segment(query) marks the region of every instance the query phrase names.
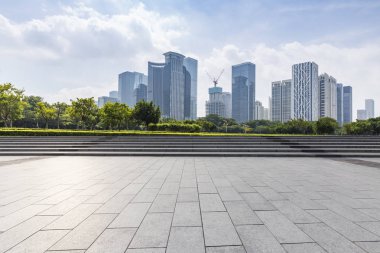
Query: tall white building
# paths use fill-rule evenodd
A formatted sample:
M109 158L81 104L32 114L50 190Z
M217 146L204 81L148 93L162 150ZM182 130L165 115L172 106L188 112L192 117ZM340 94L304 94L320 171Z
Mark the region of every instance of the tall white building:
M366 99L365 101L365 105L366 115L367 119L373 118L375 117L374 112L374 100L372 99Z
M232 116L231 95L231 93L227 92L223 92L222 88L220 87L211 87L213 88L209 88L209 99L206 103L206 116L211 114L215 114L225 118L231 118Z
M320 117L329 117L337 120L337 85L335 77L329 76L329 75L325 73L319 76L319 107Z
M318 65L313 62L306 62L302 63L296 64L292 66L292 82L291 95L292 99L291 104L292 118L305 120L310 121L314 121L318 120L319 116L319 93L318 70Z
M282 80L284 81L280 81L272 82L272 86L271 109L271 120L273 121L286 122L290 120L292 116L292 98L291 93L292 81L290 80Z

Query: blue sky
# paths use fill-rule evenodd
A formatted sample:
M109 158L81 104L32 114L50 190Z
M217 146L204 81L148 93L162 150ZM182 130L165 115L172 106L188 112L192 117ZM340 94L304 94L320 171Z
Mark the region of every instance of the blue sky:
M364 107L364 98L373 98L380 103L380 91L378 81L380 77L380 0L319 1L271 0L256 1L250 0L219 1L215 0L150 0L146 1L124 0L69 0L65 1L37 0L3 0L0 5L0 82L11 82L20 87L24 87L28 94L42 94L48 101L65 100L78 96L100 96L117 87L117 73L128 70L147 72L147 60L163 61L162 52L173 50L197 58L199 62L199 92L198 113L204 115L204 103L207 98L207 88L211 85L205 71L217 74L222 68L226 70L220 82L224 89L230 90L231 65L245 61L253 61L257 66L257 99L267 105L271 81L290 78L291 64L304 61L315 61L319 66L320 72L325 72L337 78L338 82L354 86L354 110Z

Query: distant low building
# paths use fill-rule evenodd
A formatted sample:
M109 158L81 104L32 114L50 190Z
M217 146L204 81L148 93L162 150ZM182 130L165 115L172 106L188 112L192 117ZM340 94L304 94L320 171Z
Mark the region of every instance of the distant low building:
M227 92L223 92L223 88L215 86L217 87L215 87L209 88L209 99L206 103L206 116L208 115L215 114L225 118L231 118L231 110L232 112L231 103L231 93Z
M255 101L255 120L263 120L264 118L264 109L265 109L261 102L259 101Z
M270 120L269 115L269 109L268 108L264 108L264 115L263 120Z
M135 101L136 103L143 100L146 101L147 101L147 85L143 84L139 84L135 89L134 91L134 95Z
M118 102L118 99L116 98L111 97L107 96L100 96L102 97L98 97L98 107L100 108L104 106L104 104L108 103L106 102L110 102L113 103Z
M120 74L119 73L118 88L118 97L120 102L132 107L136 104L135 89L137 89L142 84L147 85L148 81L147 76L142 73L136 72L131 72L127 71ZM146 97L145 100L147 100Z
M118 99L118 91L110 91L109 93L109 97Z
M357 120L366 120L367 118L367 114L366 110L362 109L358 109L360 110L357 110Z

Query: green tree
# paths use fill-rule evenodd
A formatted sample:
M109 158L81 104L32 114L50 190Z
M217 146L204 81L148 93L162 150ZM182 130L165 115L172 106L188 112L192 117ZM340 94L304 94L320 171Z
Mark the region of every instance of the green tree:
M338 123L335 119L327 117L321 117L316 123L316 130L318 134L334 134L339 127Z
M24 91L16 88L10 83L0 84L0 120L4 122L5 127L12 127L14 121L23 117L23 110L26 104L23 100L24 94L23 96Z
M251 121L250 121L246 123L250 128L255 129L260 126L272 126L276 124L277 123L272 121L266 120L253 120Z
M214 125L218 127L222 127L225 124L226 120L225 118L220 116L216 114L210 114L205 117L201 119L205 119L203 120L213 123ZM230 123L229 125L231 125Z
M39 127L39 122L36 113L37 107L37 103L43 101L42 97L38 96L25 96L23 100L25 101L26 105L24 109L24 117L22 121L22 126L25 127Z
M315 129L314 122L311 122L300 119L293 119L283 124L279 124L275 126L275 133L292 134L315 134Z
M53 119L55 118L56 113L56 109L47 103L45 102L38 102L36 112L37 118L39 118L44 121L45 125L45 128L48 128L48 122Z
M115 129L116 128L120 130L123 125L127 124L131 117L131 111L127 105L120 103L116 102L116 103L107 102L99 111L100 119L102 124L107 128L111 129Z
M196 125L197 123L200 127L201 125L201 130L205 132L213 132L217 130L217 126L211 122L208 121L203 118L200 118L196 120Z
M344 125L344 129L346 134L353 135L369 135L373 134L373 129L369 120L356 120L358 121L347 124Z
M376 117L378 118L372 118L368 119L368 121L371 126L373 134L379 135L380 133L380 117Z
M84 129L88 128L93 129L96 124L98 113L98 108L95 102L93 97L89 98L77 98L77 100L76 101L72 101L72 105L67 109L69 115L71 119L72 120L77 123L77 128L82 127L80 128Z
M144 124L145 127L148 127L150 123L156 124L159 122L161 114L159 107L154 105L152 101L151 102L147 102L143 100L137 102L133 110L132 115L133 119L134 119L140 124Z
M57 122L57 128L59 129L62 118L66 111L68 107L68 105L66 103L62 102L57 102L53 104L53 106L55 109L56 115L55 115Z

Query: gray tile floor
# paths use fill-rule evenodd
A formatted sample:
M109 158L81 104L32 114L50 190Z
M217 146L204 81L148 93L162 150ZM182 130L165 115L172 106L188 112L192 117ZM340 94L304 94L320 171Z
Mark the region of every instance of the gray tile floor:
M333 160L308 158L217 158L143 157L56 157L37 159L25 157L0 157L0 252L112 252L143 253L204 252L211 253L234 252L283 252L296 253L331 252L335 253L364 252L380 252L380 169ZM371 159L372 163L380 160Z

